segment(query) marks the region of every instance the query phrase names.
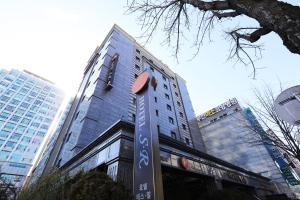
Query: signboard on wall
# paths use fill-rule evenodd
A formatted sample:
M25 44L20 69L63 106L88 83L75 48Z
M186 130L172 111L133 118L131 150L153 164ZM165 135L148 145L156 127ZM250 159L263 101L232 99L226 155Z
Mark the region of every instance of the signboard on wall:
M208 117L212 116L217 113L226 109L226 108L230 108L232 106L238 104L238 100L237 102L236 98L232 98L234 99L231 99L224 103L210 110L199 116L199 120L202 120Z

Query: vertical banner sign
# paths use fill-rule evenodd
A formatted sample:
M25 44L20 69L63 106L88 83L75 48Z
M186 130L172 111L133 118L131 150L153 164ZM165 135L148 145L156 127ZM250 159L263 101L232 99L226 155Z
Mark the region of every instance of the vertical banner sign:
M135 126L134 147L134 190L135 200L163 200L163 193L161 171L161 166L159 152L159 147L158 134L156 129L151 118L152 113L151 109L151 105L153 96L151 94L153 88L151 88L149 83L151 78L151 82L155 81L155 80L148 71L144 71L135 81L132 87L132 92L136 94L137 103L136 118Z

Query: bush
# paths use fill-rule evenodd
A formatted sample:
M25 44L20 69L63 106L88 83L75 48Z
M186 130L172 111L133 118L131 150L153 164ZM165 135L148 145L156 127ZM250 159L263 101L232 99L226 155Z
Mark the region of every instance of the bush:
M120 200L128 200L133 198L130 193L122 184L115 182L103 172L93 171L85 172L81 171L72 177L62 177L60 173L55 173L50 176L40 178L37 182L26 189L22 190L17 199L20 200L81 200Z

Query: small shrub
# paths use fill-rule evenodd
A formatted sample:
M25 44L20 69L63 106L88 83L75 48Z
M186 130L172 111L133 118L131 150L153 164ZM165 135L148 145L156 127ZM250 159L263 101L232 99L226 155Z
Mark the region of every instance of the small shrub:
M103 172L93 171L85 172L81 171L72 177L62 177L60 173L55 173L49 176L42 177L35 183L28 188L22 190L17 199L20 200L81 200L131 200L132 198L130 193L122 184L115 182Z

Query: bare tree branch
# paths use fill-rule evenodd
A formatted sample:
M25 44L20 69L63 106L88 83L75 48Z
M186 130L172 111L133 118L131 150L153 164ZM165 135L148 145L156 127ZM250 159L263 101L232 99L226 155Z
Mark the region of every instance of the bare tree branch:
M255 60L261 58L261 54L262 46L258 44L254 44L263 36L271 32L277 33L283 41L283 43L291 52L300 54L300 26L297 25L300 24L300 7L296 6L276 0L243 1L239 0L213 0L209 1L195 0L128 0L128 13L140 13L138 19L141 24L143 35L146 39L146 44L153 35L154 31L161 28L166 35L166 42L169 46L174 41L174 54L177 59L180 48L180 42L184 35L184 29L190 30L191 23L196 29L196 37L193 43L196 49L194 57L199 53L199 49L206 35L210 38L211 29L213 29L214 19L219 19L220 24L222 19L230 19L235 18L241 15L251 18L257 21L260 27L256 28L249 28L246 24L237 29L230 28L230 31L227 31L233 44L229 54L229 59L236 59L236 61L252 67L253 79L256 74ZM195 24L190 22L194 19L197 20L194 14L195 13L202 18ZM192 9L193 13L188 11Z
M236 11L230 12L220 12L214 11L212 12L214 16L218 18L220 21L222 18L235 17L241 15L240 13Z
M250 143L261 144L267 144L275 146L279 148L284 152L290 156L300 161L300 144L298 139L299 135L299 131L295 126L291 125L280 119L275 111L274 106L275 96L273 92L270 87L267 87L263 93L256 89L255 88L254 93L258 101L259 106L249 105L249 106L256 114L257 119L260 123L267 131L263 131L262 127L257 129L250 126L249 128L255 132L261 135L260 139L259 137L254 138ZM262 129L261 133L257 131Z

